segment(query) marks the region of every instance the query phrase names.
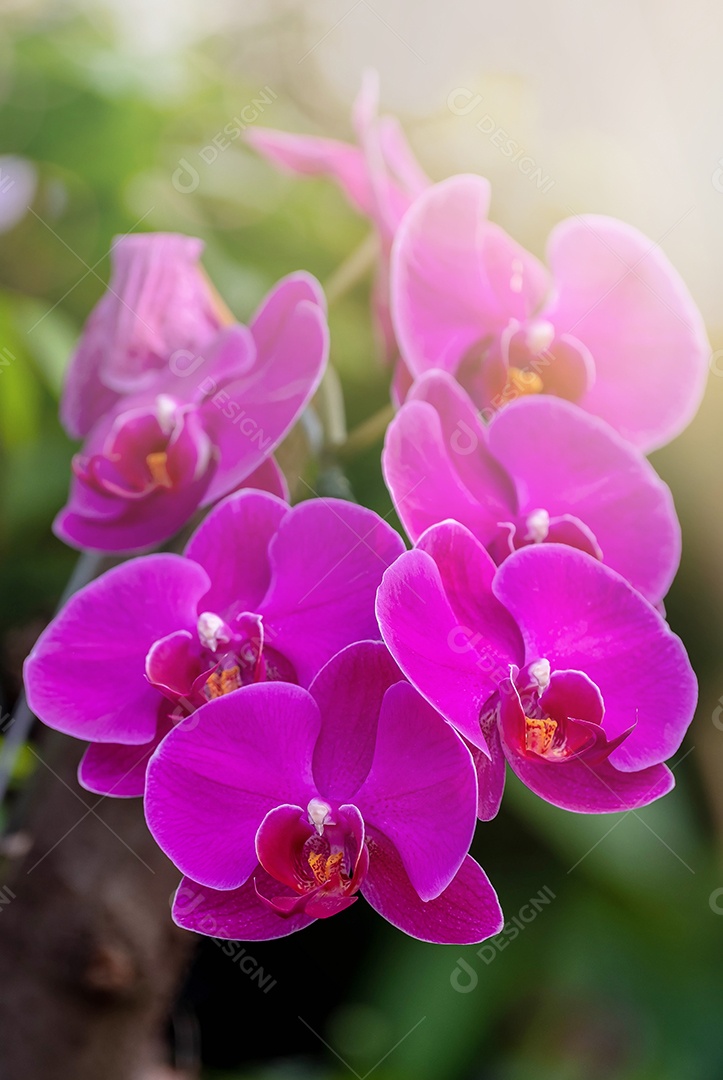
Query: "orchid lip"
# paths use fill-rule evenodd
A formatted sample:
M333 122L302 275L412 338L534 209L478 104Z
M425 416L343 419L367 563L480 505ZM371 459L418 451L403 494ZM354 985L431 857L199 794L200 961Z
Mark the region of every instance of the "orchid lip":
M551 515L545 508L535 508L516 520L496 521L496 531L486 541L487 550L494 560L499 565L511 554L523 547L546 543L560 543L576 548L603 562L604 554L592 530L572 514Z
M550 662L544 657L529 664L500 687L499 717L512 748L525 757L535 758L550 764L560 764L582 758L592 767L605 760L632 733L632 727L611 739L603 727L604 706L596 686L579 671L551 672Z
M284 919L302 911L314 917L327 918L352 904L367 872L370 857L365 842L364 822L358 809L350 805L338 806L317 795L311 798L305 810L293 805L280 806L268 813L256 836L256 849L261 866L291 891L285 896L267 897L255 886L258 897Z
M73 460L73 471L80 481L102 494L136 502L159 491L171 493L199 480L208 470L214 459L213 447L193 408L178 403L171 396L163 394L157 397L155 405L127 409L116 417L101 447L89 453L80 452Z
M198 615L194 634L189 630L179 630L153 643L146 657L146 677L165 697L191 711L214 699L231 693L249 684L270 681L298 682L296 670L283 654L265 645L263 617L247 611L235 616L230 626L217 612L205 610Z

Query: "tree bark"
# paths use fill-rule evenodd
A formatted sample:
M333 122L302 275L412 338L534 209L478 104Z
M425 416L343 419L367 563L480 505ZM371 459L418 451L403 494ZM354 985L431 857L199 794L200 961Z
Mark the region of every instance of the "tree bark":
M13 1080L145 1080L162 1061L162 1033L191 954L194 937L173 925L169 902L180 875L155 845L145 825L141 800L94 797L79 787L75 774L84 746L55 732L45 731L35 750L38 769L27 790L20 831L11 832L4 840L5 871L0 889L0 1078Z

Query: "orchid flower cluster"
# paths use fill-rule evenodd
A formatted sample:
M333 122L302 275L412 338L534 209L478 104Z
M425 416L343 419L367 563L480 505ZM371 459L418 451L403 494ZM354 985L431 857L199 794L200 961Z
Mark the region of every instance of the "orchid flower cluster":
M630 225L600 216L577 216L555 227L548 246L549 270L488 217L490 184L474 174L431 183L415 160L395 119L377 116L375 80L367 77L354 110L355 144L255 128L247 138L257 152L288 172L330 177L373 226L380 240L371 306L397 405L381 458L384 477L410 544L372 510L340 499L314 498L293 506L273 452L313 398L327 364L328 330L323 291L305 271L289 275L272 289L246 327L235 320L200 267L201 241L162 233L117 239L109 289L92 312L68 371L60 413L67 431L84 442L74 459L69 500L54 524L57 535L77 548L132 556L78 591L45 630L25 664L28 703L45 724L89 743L78 772L83 787L108 797L143 797L148 827L182 875L173 912L179 926L243 941L281 937L350 907L360 894L390 923L418 939L472 944L500 931L504 920L495 890L470 850L477 825L498 814L507 765L538 798L571 812L602 813L640 808L672 790L668 760L681 744L696 706L697 686L684 647L667 625L662 604L680 561L680 532L670 492L643 455L680 433L700 403L709 351L700 315L680 278L661 251ZM154 551L191 522L195 529L183 548Z

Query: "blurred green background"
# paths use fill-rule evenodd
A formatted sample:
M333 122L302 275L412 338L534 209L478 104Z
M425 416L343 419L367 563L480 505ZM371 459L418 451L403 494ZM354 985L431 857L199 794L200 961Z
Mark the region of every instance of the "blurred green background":
M205 27L202 5L158 6L135 40L128 30L140 7L4 4L0 64L0 564L3 712L17 695L21 662L53 610L76 559L49 531L65 498L72 447L57 422L58 393L65 364L83 321L103 290L112 235L137 230L176 230L204 237L206 268L238 318L246 317L275 278L303 266L326 282L368 233L330 185L280 178L235 139L210 162L200 152L243 108L270 87L274 97L257 122L348 137L348 108L362 65L376 62L393 105L404 106L418 157L437 179L462 167L485 171L494 182L493 215L541 255L548 226L574 209L619 213L662 234L679 211L662 198L673 191L703 214L698 188L723 203L715 184L715 140L701 152L702 175L694 182L662 173L651 196L659 217L648 220L639 187L652 158L644 145L626 142L630 116L645 119L640 101L581 132L580 118L556 110L539 70L569 69L569 47L552 24L540 39L548 68L524 60L533 24L519 53L503 49L496 69L427 65L435 89L412 95L396 61L410 63L419 24L432 38L441 15L404 5L382 8L266 3L251 5L243 18L226 26L213 3ZM720 1080L723 949L723 618L722 360L714 353L709 394L691 429L653 460L676 497L684 533L684 563L667 603L671 624L685 639L702 684L699 713L677 761L677 789L661 803L631 814L591 819L556 811L511 782L500 818L479 828L474 851L496 885L510 925L504 936L480 949L428 946L409 940L358 905L342 916L285 942L254 945L250 952L275 982L267 994L214 943L206 943L178 1006L174 1035L190 1026L210 1077L292 1080L372 1075L379 1080L578 1080ZM388 402L388 376L375 359L366 278L331 306L332 359L342 381L350 429ZM559 181L549 197L542 194L444 104L457 86L478 86L500 121L532 141ZM717 318L721 277L708 273L723 238L714 221L700 250L692 226L675 250L709 320L715 350L723 343ZM383 513L391 506L381 480L378 444L345 466L356 498ZM462 19L443 38L448 53L470 35ZM687 16L702 40L706 5L694 4ZM600 68L613 79L617 53L611 43ZM665 39L674 42L686 29L679 12ZM607 163L603 181L588 168L591 160ZM662 150L672 161L680 147L669 141ZM22 759L13 785L22 786L26 764ZM696 53L688 49L688 71L698 67Z

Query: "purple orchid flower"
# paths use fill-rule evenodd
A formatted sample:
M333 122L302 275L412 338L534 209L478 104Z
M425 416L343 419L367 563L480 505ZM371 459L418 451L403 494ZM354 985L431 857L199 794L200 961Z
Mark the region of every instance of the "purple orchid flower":
M663 762L677 751L693 715L697 697L696 681L683 646L656 610L613 570L572 547L545 543L516 551L497 568L487 551L463 525L446 521L429 529L385 574L378 594L377 611L383 638L405 675L471 745L479 771L480 818L493 818L502 797L505 758L524 783L545 800L568 810L591 813L625 810L647 804L672 789L673 775Z
M61 403L61 419L71 437L84 438L99 420L115 406L120 398L154 389L163 378L174 353L195 356L204 351L223 326L231 320L198 262L204 245L200 239L176 234L152 233L116 237L111 248L111 275L108 289L90 315L68 371Z
M681 279L660 249L637 230L612 218L594 215L575 216L554 228L547 247L551 272L488 218L489 182L474 175L458 175L441 182L420 195L403 220L394 243L391 275L392 317L401 352L414 378L433 367L450 371L467 390L478 408L493 412L519 396L544 392L564 397L607 421L624 437L645 452L665 444L684 428L697 410L703 393L710 350L701 315Z
M414 542L431 526L449 517L465 525L487 548L497 564L521 547L542 542L567 543L607 563L621 574L653 604L659 603L669 589L680 560L680 531L670 491L643 456L602 421L566 401L550 396L525 397L497 413L489 425L482 424L469 397L449 374L431 371L418 380L407 400L388 429L383 457L384 475L404 527Z
M389 309L389 262L392 242L402 217L412 202L431 182L414 157L397 119L389 115L378 117L379 81L377 72L368 69L364 75L360 92L354 105L352 118L358 145L348 144L331 138L292 134L255 126L247 132L246 139L254 149L283 171L306 176L325 176L336 182L353 208L373 222L380 248L372 305L377 333L385 360L390 363L398 354Z
M292 509L271 495L247 491L229 497L211 512L191 538L184 555L156 554L135 559L111 570L78 592L44 631L25 663L25 677L29 707L49 726L92 743L80 766L80 782L91 791L119 796L142 795L146 765L155 746L169 730L209 700L254 682L281 680L306 686L336 651L358 639L378 636L373 599L383 571L405 548L399 535L372 511L338 500L312 500Z
M256 485L283 496L286 487L270 455L298 417L320 382L328 354L328 333L323 292L314 278L302 271L282 279L266 297L248 327L238 325L221 330L204 354L165 369L160 387L123 400L97 422L73 463L74 476L67 505L53 523L55 534L71 546L109 552L140 552L173 537L199 507L206 507L243 485Z
M475 824L476 782L472 760L462 741L401 676L382 643L359 642L333 657L307 690L280 683L250 686L202 707L194 730L177 727L158 748L149 766L145 805L149 828L162 848L186 876L175 898L174 918L181 926L215 936L255 940L282 937L351 906L360 892L385 919L414 937L436 942L477 943L502 929L502 916L494 890L479 865L468 854Z

